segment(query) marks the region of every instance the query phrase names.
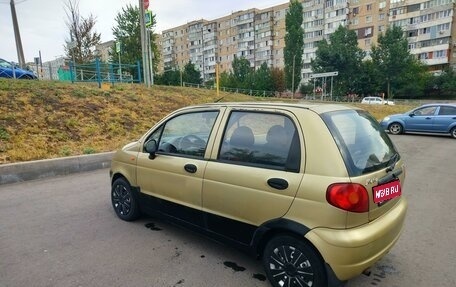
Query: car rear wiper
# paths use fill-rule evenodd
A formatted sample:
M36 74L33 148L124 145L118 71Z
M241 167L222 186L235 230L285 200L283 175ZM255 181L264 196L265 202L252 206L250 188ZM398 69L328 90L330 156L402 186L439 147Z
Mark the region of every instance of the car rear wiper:
M386 170L386 172L390 172L390 171L394 170L395 166L399 159L399 154L396 152L388 161L388 166Z

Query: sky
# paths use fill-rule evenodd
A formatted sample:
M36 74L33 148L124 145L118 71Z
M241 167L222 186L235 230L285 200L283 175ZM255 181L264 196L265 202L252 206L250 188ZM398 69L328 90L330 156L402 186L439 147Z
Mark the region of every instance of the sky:
M49 61L64 55L64 44L69 34L66 24L67 18L64 7L68 0L14 0L22 42L26 62L33 62L34 57L38 57L41 50L42 62ZM262 9L289 2L286 0L263 0L259 1L251 0L150 0L149 8L156 16L157 24L154 32L159 32L174 27L179 26L191 21L204 18L210 20L225 16L237 11L253 8ZM79 0L79 11L81 16L87 17L91 14L96 17L97 22L94 30L101 34L101 42L113 40L112 29L116 15L128 4L138 6L140 0ZM18 62L11 12L10 0L0 0L0 57L8 61Z

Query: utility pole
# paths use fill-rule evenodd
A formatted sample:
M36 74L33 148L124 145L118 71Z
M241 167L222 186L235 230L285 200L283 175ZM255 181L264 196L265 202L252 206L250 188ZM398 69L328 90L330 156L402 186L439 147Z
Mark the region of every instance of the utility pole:
M204 63L204 22L202 22L201 33L202 33L201 40L202 59L202 72L203 82L203 86L205 83L205 73L204 68L205 70Z
M13 27L15 36L16 46L18 57L19 65L21 68L25 68L25 62L22 44L20 33L18 25L17 17L16 13L14 0L11 0L10 2L13 25Z
M148 58L147 43L146 45L147 38L145 24L145 15L144 0L139 0L140 16L139 14L140 19L141 41L142 56L144 81L147 87L150 87L151 83L150 82L149 63Z
M293 55L292 74L292 94L291 98L294 99L294 93L295 93L294 89L294 85L295 71L295 60L296 54Z

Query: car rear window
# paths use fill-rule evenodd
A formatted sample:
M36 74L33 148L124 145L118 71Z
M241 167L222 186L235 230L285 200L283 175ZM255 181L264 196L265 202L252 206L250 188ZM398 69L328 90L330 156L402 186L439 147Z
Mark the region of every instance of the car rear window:
M375 119L366 112L361 110L345 110L325 113L321 116L329 129L341 153L350 176L358 176L382 169L390 165L399 159L396 148L388 136Z

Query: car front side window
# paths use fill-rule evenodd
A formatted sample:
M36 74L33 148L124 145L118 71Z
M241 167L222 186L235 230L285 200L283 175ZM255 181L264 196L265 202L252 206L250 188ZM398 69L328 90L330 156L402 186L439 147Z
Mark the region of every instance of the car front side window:
M218 114L218 111L205 111L203 112L196 112L179 115L169 120L152 134L149 140L154 139L157 141L159 153L165 153L203 158L205 153L208 140Z
M415 115L418 116L431 116L435 114L435 111L437 107L425 107L420 109L419 109L414 112Z

